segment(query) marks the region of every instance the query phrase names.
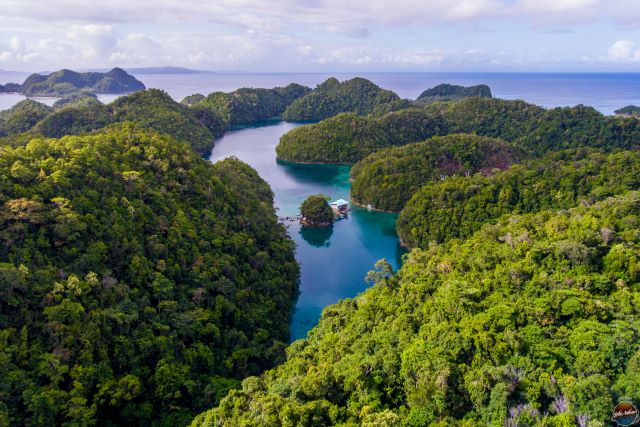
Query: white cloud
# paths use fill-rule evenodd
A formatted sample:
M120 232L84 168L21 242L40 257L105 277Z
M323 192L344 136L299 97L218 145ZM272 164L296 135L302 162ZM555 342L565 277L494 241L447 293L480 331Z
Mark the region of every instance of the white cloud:
M16 36L12 36L10 39L10 46L12 51L19 54L24 53L25 49L25 44L23 40Z
M609 48L607 57L605 59L616 62L636 62L640 61L640 49L636 49L636 43L626 40L617 41Z
M505 45L477 43L473 35L480 34L479 28L515 31L530 31L528 50L536 50L531 34L544 37L550 30L574 37L568 29L595 23L627 28L640 25L640 1L634 0L291 0L154 0L152 4L141 0L112 0L104 2L88 2L84 0L3 0L0 23L11 22L0 36L0 68L17 67L51 69L58 66L89 67L156 65L196 65L202 68L238 70L243 69L289 70L293 65L315 70L316 64L339 68L396 68L411 67L422 69L453 65L498 67L513 64L536 64L555 61L550 53L546 56L536 52L520 53L512 51L526 51L528 47L514 46L515 36L505 37ZM600 58L591 62L633 63L638 61L638 50L625 39L631 36L614 34L610 40L621 39L606 55L601 51L589 52L543 46L541 50L575 61L590 62L583 57ZM456 31L463 35L448 46L447 37L418 40L405 35L403 40L382 37L384 31L419 31L428 27L436 27L444 34ZM25 33L14 30L21 25Z
M323 0L223 0L208 1L194 0L154 0L152 4L141 0L113 0L101 2L88 2L84 0L4 0L0 17L36 20L47 22L80 23L113 25L117 23L168 23L191 22L221 24L260 32L273 33L295 26L359 35L367 34L368 29L390 28L400 25L438 25L471 21L503 19L544 24L545 20L554 25L559 21L567 23L594 21L611 18L625 25L633 25L633 20L640 16L640 3L635 0L411 0L371 0L367 1Z

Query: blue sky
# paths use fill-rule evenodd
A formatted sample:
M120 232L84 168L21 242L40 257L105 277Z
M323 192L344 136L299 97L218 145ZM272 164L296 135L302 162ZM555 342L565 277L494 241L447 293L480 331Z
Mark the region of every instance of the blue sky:
M32 71L62 68L93 68L173 65L218 71L525 71L640 71L640 1L636 0L297 0L112 0L100 2L71 0L3 0L0 15L0 69Z

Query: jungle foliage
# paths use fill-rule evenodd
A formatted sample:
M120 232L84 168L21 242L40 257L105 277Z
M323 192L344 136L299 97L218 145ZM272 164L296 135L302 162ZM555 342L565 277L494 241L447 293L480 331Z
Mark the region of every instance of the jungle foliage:
M193 415L213 404L248 375L256 375L281 360L289 337L288 322L297 288L298 273L293 244L276 218L271 190L253 169L233 158L212 165L179 141L126 123L89 136L69 136L59 139L33 139L23 147L0 147L0 361L0 425L24 426L178 426L188 424Z
M640 122L634 118L612 117L605 116L590 107L581 106L546 109L521 101L510 101L490 98L472 97L453 102L435 103L426 107L403 109L368 121L368 129L361 126L338 126L339 131L328 133L323 130L335 126L333 117L325 122L298 127L282 137L278 152L280 159L291 161L337 163L355 163L380 148L422 141L432 137L457 133L474 133L511 142L526 150L532 155L539 155L548 151L587 146L606 149L621 148L630 148L638 145L640 140ZM375 143L371 142L368 135L373 131L377 135Z
M192 427L235 426L497 426L601 426L609 422L612 407L619 401L640 401L640 261L640 193L632 192L588 206L507 217L484 227L466 240L455 239L411 252L396 275L384 261L368 276L373 286L355 298L327 307L307 339L295 341L288 349L286 362L261 376L244 379L241 390L232 390L217 407L196 417Z
M447 84L440 84L421 93L416 100L417 104L427 105L436 102L442 102L456 100L468 97L481 97L492 98L492 93L490 87L483 84L469 87Z
M608 154L586 149L558 151L537 160L531 160L490 176L479 174L467 177L457 176L426 184L416 192L403 209L397 221L397 230L404 244L410 247L428 247L431 242L439 242L458 237L467 237L487 223L492 223L505 214L534 212L545 209L567 209L579 203L590 204L609 196L640 188L640 157L638 151L622 151Z
M359 114L368 114L373 112L377 107L401 99L391 91L382 89L368 80L361 78L356 78L342 82L332 77L321 84L312 92L296 100L284 111L283 118L292 121L317 121L329 118L343 112L353 112Z
M19 102L11 108L0 112L0 136L12 135L22 133L28 131L37 123L48 115L53 109L42 103L27 99Z
M291 103L311 92L311 89L298 84L293 83L285 87L277 87L272 89L250 88L242 88L230 93L222 92L214 92L194 103L196 98L190 98L182 101L192 103L191 108L211 110L229 126L237 126L261 121L280 116Z
M327 225L334 222L334 213L328 202L329 198L328 196L321 194L316 194L308 197L304 200L300 208L301 215L309 225Z
M465 176L479 172L486 176L508 167L522 158L522 153L511 144L501 140L470 134L459 134L433 138L423 142L379 150L354 165L350 172L353 182L351 189L351 199L361 205L371 205L376 209L399 212L418 189L428 182L437 182L454 175Z

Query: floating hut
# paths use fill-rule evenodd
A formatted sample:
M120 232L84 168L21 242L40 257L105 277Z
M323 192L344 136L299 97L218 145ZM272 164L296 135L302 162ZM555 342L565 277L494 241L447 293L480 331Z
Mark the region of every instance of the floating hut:
M346 214L349 210L349 202L343 199L338 199L338 200L331 202L330 205L336 215L341 216Z

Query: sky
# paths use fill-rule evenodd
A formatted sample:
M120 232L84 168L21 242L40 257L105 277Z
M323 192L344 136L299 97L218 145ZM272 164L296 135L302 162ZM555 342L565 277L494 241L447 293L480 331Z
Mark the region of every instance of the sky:
M65 68L84 69L120 67L175 66L215 71L275 72L354 71L489 71L609 71L640 72L640 0L261 0L0 0L0 70L37 71Z

